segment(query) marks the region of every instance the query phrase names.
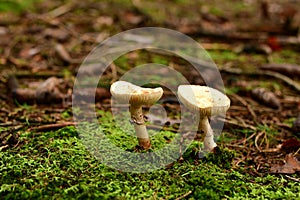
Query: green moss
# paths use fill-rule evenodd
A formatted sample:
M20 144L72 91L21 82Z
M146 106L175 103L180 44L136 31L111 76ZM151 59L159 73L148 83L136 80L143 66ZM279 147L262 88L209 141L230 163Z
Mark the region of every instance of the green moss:
M272 62L277 63L299 63L300 61L297 51L287 50L283 49L282 51L276 52L272 54Z
M232 160L236 154L230 150L221 148L217 150L215 154L208 154L204 159L198 160L199 147L202 142L195 141L191 144L183 156L184 162L175 162L172 166L144 174L122 172L109 168L98 160L88 151L80 138L80 134L75 127L66 127L57 131L44 133L38 135L28 132L22 133L20 138L23 145L0 153L0 194L3 199L93 199L174 199L188 194L187 199L219 199L223 198L230 199L268 198L298 199L300 192L299 183L289 181L281 176L266 175L261 177L255 177L244 173L242 168L236 167L232 170ZM117 144L118 142L128 148L133 148L137 141L120 141L123 132L118 129L114 123L110 113L99 111L100 119L102 130L106 130L110 138ZM153 136L152 141L153 149L162 147L173 138L173 133L150 131Z
M16 13L20 13L28 9L32 9L33 8L33 4L36 3L40 2L42 0L28 0L24 1L16 0L2 0L0 4L0 12L7 12L7 11Z

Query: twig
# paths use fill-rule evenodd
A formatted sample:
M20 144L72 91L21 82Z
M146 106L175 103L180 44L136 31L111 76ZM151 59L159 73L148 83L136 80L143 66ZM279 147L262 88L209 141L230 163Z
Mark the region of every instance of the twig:
M242 103L247 109L253 118L254 121L256 122L257 117L254 111L248 103L248 102L238 95L233 93L233 94L230 95L232 96Z
M274 148L261 150L261 152L266 153L272 153L279 152L281 150L282 144L279 145L278 144L276 148Z
M0 152L1 151L9 147L9 145L4 145L6 146L1 146L0 148Z
M15 125L13 122L9 121L10 122L0 123L0 127L12 126Z
M292 180L296 182L300 182L300 179L298 178L292 177L288 175L285 175L285 177Z
M63 61L74 64L78 64L82 63L82 60L80 59L76 59L72 58L68 52L62 44L56 44L55 49L55 50Z
M257 128L251 125L245 124L244 122L244 124L237 122L239 121L235 121L227 119L225 120L224 121L224 122L230 124L238 126L244 128L248 128L253 130L257 130L255 129Z
M257 133L255 133L251 134L248 138L243 139L243 141L236 144L242 144L242 142L245 146L246 141L247 141L254 137Z
M177 198L176 199L176 200L180 200L183 199L192 193L192 191L188 191L188 192L181 196Z
M258 139L264 134L266 133L263 131L258 134L257 135L255 138L255 146L260 153L261 151L261 150L258 144Z
M300 152L300 148L294 153L294 157L295 156Z
M240 148L245 150L249 150L249 148L244 146L244 145L228 144L225 145L229 147Z
M53 19L54 18L58 17L65 14L70 11L72 10L73 6L70 2L69 4L65 4L52 10L45 15Z
M37 131L35 132L48 131L50 130L62 128L68 126L74 126L79 123L73 122L63 122L65 123L55 124L51 124L43 125L36 127L34 127L27 130L30 131Z

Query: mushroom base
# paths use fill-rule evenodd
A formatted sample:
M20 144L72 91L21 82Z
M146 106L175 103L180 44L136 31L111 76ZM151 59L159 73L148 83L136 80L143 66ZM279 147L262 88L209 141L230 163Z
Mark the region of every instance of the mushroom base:
M146 127L143 123L143 125L134 124L134 126L138 140L139 144L139 146L143 148L144 149L149 149L151 146L150 140L148 134Z
M134 126L137 137L139 142L139 146L143 148L144 149L148 149L152 146L151 145L148 133L145 125L144 116L142 112L142 107L140 106L131 106L130 109L131 114L131 118L134 123Z
M151 144L149 138L144 139L146 138L138 138L139 146L146 150L150 148L151 148Z

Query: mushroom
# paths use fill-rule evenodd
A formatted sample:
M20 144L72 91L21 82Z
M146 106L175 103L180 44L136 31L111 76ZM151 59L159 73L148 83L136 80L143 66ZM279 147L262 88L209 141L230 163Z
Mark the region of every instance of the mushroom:
M178 88L178 96L181 102L189 109L200 114L199 129L203 131L205 135L204 140L204 150L212 151L217 145L214 140L214 133L210 125L208 118L212 116L220 115L221 114L225 114L230 106L230 99L225 95L219 91L215 89L206 86L192 85L180 85Z
M142 110L142 105L148 105L153 104L160 99L163 93L163 89L161 87L155 88L144 88L125 81L117 81L111 85L110 91L113 97L117 100L121 102L130 104L129 110L131 114L131 120L134 124L134 128L138 139L139 145L141 147L144 149L150 149L151 145L148 133L145 124L144 116Z

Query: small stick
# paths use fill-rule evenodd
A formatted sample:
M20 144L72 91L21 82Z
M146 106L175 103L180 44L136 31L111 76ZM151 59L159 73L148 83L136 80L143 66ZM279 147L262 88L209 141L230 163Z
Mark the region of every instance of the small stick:
M300 179L298 178L292 177L288 175L285 175L285 177L292 180L296 182L300 182Z
M233 93L233 94L230 95L234 97L243 104L247 109L251 115L254 119L255 122L257 118L257 117L254 111L248 103L247 101L246 101L238 95Z
M28 131L37 131L35 132L47 131L55 129L59 129L67 126L74 126L78 124L79 123L73 122L63 122L65 123L55 124L51 124L43 125L36 127L28 129Z
M224 121L224 122L229 124L238 126L244 128L248 128L253 130L257 130L256 127L255 127L251 125L239 123L238 121L235 121L227 119L225 120Z
M300 148L294 153L294 157L295 156L300 152Z
M258 145L258 139L266 132L263 131L259 133L255 138L255 146L260 153L261 151L261 150L259 146Z
M181 196L177 198L176 199L176 200L180 200L183 199L192 193L192 191L188 191L188 192Z
M58 7L53 10L52 10L45 15L48 15L50 18L54 19L52 18L56 18L67 13L72 10L72 6L73 8L72 4L65 4L63 5Z

